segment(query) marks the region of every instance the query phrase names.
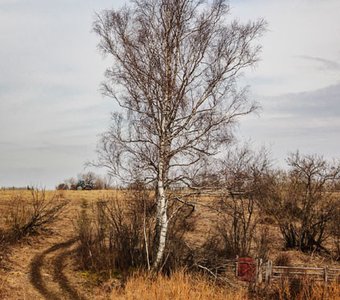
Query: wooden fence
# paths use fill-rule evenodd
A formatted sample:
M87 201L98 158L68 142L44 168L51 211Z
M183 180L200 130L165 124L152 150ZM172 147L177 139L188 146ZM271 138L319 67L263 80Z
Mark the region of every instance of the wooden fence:
M269 283L270 281L275 280L286 278L304 278L309 279L315 281L323 281L326 283L333 281L340 282L340 268L331 268L327 266L323 267L299 266L277 266L273 265L271 261L269 261L262 265L260 272L264 273L264 278L266 283Z
M308 280L317 281L322 281L326 283L331 282L336 282L340 283L340 268L335 268L326 266L324 267L300 266L279 266L273 265L272 261L268 261L263 263L261 259L257 259L252 262L249 262L250 267L247 269L252 273L240 278L240 263L239 259L228 261L227 268L229 270L233 270L236 276L242 280L251 281L256 284L260 284L264 282L268 284L271 282L288 278L303 278ZM243 261L242 264L246 264ZM252 280L248 280L249 277Z

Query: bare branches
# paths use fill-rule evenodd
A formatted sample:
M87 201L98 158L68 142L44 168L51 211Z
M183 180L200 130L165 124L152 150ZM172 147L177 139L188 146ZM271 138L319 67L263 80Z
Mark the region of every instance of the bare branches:
M339 176L340 172L339 164L330 164L320 156L301 155L297 152L287 158L290 169L288 173L281 172L276 174L272 182L272 187L268 196L261 204L262 209L275 217L279 226L284 239L286 248L297 248L303 251L327 251L323 245L327 238L327 228L329 223L333 219L337 204L331 189L332 185Z
M105 11L98 16L93 29L102 38L99 47L105 55L110 55L116 63L106 71L108 81L103 85L104 93L112 97L127 111L129 116L126 120L129 131L128 137L124 132L109 137L117 143L125 145L126 151L114 150L121 154L116 156L118 163L125 152L128 156L133 152L139 153L133 159L146 160L142 153L147 149L146 153L161 152L160 145L161 139L167 143L166 160L170 161L176 156L181 156L187 151L197 154L195 158L182 164L195 163L199 157L216 153L221 145L229 143L232 135L230 128L239 117L255 110L256 106L236 91L236 80L240 70L254 64L257 60L260 46L252 46L253 41L264 32L265 22L261 20L243 25L235 21L228 24L226 18L230 7L222 0L203 5L200 1L169 1L156 0L152 1L133 1L133 7L115 11ZM108 161L111 165L113 156ZM155 165L150 160L148 165ZM228 134L222 136L222 131Z
M242 24L236 21L228 22L229 5L223 0L212 1L188 0L133 0L131 6L117 11L105 11L98 15L94 25L94 30L100 37L99 49L106 55L113 59L113 65L106 70L106 81L103 85L104 94L113 98L127 115L116 115L113 119L113 125L103 137L99 146L99 160L97 165L107 166L111 174L123 179L135 180L137 171L139 178L146 178L157 184L158 209L157 216L160 242L159 247L164 249L168 222L167 209L168 201L165 191L171 184L191 182L186 168L198 166L201 161L217 153L232 141L232 127L241 116L252 113L257 107L255 103L248 100L243 89L237 88L237 80L242 69L255 65L261 48L254 42L264 32L265 24L263 20ZM156 265L161 265L158 252Z
M54 195L49 199L44 190L41 191L33 189L31 192L31 199L25 199L20 195L16 197L12 200L12 204L7 217L11 232L11 238L18 239L38 233L41 231L45 230L59 218L60 214L64 211L65 207L68 203L66 200L62 199L55 195Z

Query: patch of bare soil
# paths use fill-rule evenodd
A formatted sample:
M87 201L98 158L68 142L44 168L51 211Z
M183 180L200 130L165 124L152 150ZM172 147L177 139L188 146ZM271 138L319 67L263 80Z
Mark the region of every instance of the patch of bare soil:
M89 299L96 299L96 297L86 283L86 281L77 270L74 261L74 255L77 245L77 240L74 234L74 226L73 222L74 218L77 213L77 207L74 202L70 204L60 218L53 226L53 231L27 240L18 245L9 248L7 258L6 269L0 269L0 299L8 300L31 299L47 299L51 300L72 299L78 300Z

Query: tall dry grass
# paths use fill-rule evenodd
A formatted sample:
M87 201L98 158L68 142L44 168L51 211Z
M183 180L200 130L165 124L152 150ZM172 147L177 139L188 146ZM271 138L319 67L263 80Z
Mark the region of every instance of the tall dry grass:
M248 290L247 285L240 285L239 288L217 285L202 275L194 274L179 270L169 276L165 276L161 274L152 277L147 273L137 273L130 277L123 288L114 290L110 295L110 299L125 300L223 300L252 300L250 299L262 300L340 300L340 287L339 283L329 283L327 286L320 282L314 282L304 279L292 279L274 283L259 290Z
M319 282L306 278L301 278L298 277L294 278L287 278L277 282L273 283L269 286L264 286L259 289L254 299L269 300L288 300L292 299L297 300L340 300L340 287L339 282L333 282L326 284L323 282Z
M136 274L128 279L123 290L114 290L111 295L111 299L120 300L141 300L145 299L149 300L187 300L191 299L198 300L226 300L230 299L235 300L248 300L247 291L241 288L237 290L223 287L219 287L215 285L207 279L202 276L189 274L181 270L174 273L169 277L159 274L157 277L153 278L144 273L140 274Z

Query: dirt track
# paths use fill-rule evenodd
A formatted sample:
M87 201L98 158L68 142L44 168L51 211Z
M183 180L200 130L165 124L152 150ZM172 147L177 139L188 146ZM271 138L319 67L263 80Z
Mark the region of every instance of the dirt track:
M0 299L9 300L30 299L46 299L50 300L73 299L78 300L102 298L94 295L90 288L86 288L86 281L76 269L72 255L77 247L77 240L74 236L74 227L73 222L77 207L74 204L69 206L60 219L54 224L52 233L46 233L23 242L19 245L10 248L8 255L7 269L3 270L0 269Z
M54 300L65 299L73 299L78 300L85 299L70 282L64 269L68 259L74 250L75 239L70 239L70 240L56 244L42 252L41 254L37 254L30 263L30 270L29 274L30 282L35 289L43 296L42 298Z

